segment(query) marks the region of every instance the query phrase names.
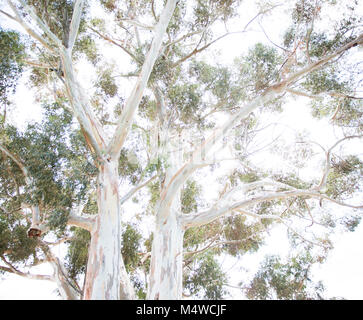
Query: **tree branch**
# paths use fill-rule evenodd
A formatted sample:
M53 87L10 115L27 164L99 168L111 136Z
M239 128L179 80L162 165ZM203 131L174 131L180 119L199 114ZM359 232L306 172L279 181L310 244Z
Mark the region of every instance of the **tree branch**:
M88 28L94 32L100 37L109 42L119 47L132 58L132 59L138 63L142 62L129 50L114 40L107 36L101 33L92 27L88 26Z
M32 274L28 272L27 273L23 272L22 272L17 269L9 262L6 259L3 255L0 256L1 260L9 267L0 266L0 269L7 272L12 273L25 278L36 280L43 280L54 281L54 279L53 277L48 275Z
M4 14L4 15L13 20L18 22L17 18L13 16L12 16L6 12L0 9L0 13Z
M143 29L149 30L153 30L154 28L154 26L147 25L138 21L131 19L121 19L119 20L130 24L134 26L139 27Z
M149 184L149 183L157 177L157 175L155 175L146 181L142 183L141 183L132 189L124 196L120 199L120 203L121 205L131 198L134 194L142 188Z
M334 52L334 53L324 57L318 61L313 63L299 71L291 75L284 80L267 88L265 91L241 108L239 113L230 116L230 117L221 127L217 129L205 140L203 144L193 152L190 161L178 170L167 186L161 194L162 206L170 206L172 200L175 194L175 190L178 190L192 173L199 167L195 164L202 163L201 159L202 155L206 155L217 142L239 121L244 118L256 108L275 98L277 96L285 91L288 87L290 85L305 75L317 69L322 67L337 56L354 47L363 43L363 33L360 36L346 45ZM163 210L160 212L167 212L167 210Z
M63 299L68 300L78 300L80 296L80 293L76 285L72 283L72 281L69 277L65 268L63 264L52 252L48 245L44 242L40 240L40 245L49 263L50 263L54 270L53 279L57 284L58 288Z
M13 3L9 0L7 0L7 2L13 11L15 13L16 17L10 17L11 19L15 19L26 31L30 36L37 40L49 51L55 54L56 52L47 41L30 27L24 20L21 15L21 14Z
M220 40L229 35L241 33L245 33L247 31L247 27L256 19L261 15L262 15L270 11L276 7L281 6L279 5L275 5L263 11L261 11L255 16L247 23L242 31L228 32L218 37L202 47L198 49L198 47L202 39L202 37L200 40L198 44L193 51L188 54L177 61L172 65L172 68L177 66L194 55L203 51L209 47L216 42ZM182 40L186 37L203 32L204 33L208 27L208 25L204 30L195 32L185 36L173 42L174 43L178 42Z
M325 199L331 202L335 203L339 205L357 209L363 208L363 205L356 206L345 203L338 201L318 192L310 190L300 190L297 189L289 191L272 193L233 203L234 204L227 205L220 208L216 208L214 207L206 211L200 213L185 215L182 216L182 222L185 229L192 227L204 225L209 223L217 219L234 210L239 209L245 208L262 202L274 200L284 199L292 197L308 197L312 198ZM249 213L249 215L254 215L255 217L266 218L277 218L272 215L261 215Z
M69 41L68 45L68 49L71 53L76 40L76 38L79 30L79 26L80 24L82 11L83 5L84 0L77 0L74 5L73 9L73 13L70 26Z
M107 151L112 157L118 159L120 151L125 140L131 124L133 116L141 100L150 75L160 51L162 43L162 39L174 11L177 0L169 0L164 8L158 23L154 29L155 35L139 76L135 85L128 99L127 99L125 107L121 115L115 132L107 148Z
M200 48L198 48L199 44L195 47L195 49L188 54L181 58L179 60L172 64L171 68L174 68L182 63L191 57L205 50L213 44L218 41L228 36L234 34L243 33L246 31L237 31L233 32L228 32L218 37L207 44Z
M24 63L31 66L38 68L49 69L53 67L49 64L45 64L40 62L28 60L23 60Z
M76 226L82 228L91 232L94 224L94 221L96 217L96 215L87 215L83 214L82 216L77 214L73 212L69 215L67 223L69 225Z
M27 170L25 166L20 159L19 159L5 147L4 146L0 144L0 150L11 159L15 162L18 167L19 167L23 174L27 183L31 183L31 180Z
M324 96L319 95L315 95L303 92L288 88L286 91L292 94L310 98L315 99L324 99ZM344 98L355 99L359 100L363 99L363 97L357 97L341 93L331 92L327 92L326 95L333 97Z
M283 81L268 88L268 90L284 90L290 85L298 80L303 76L316 70L320 68L332 60L336 57L342 54L352 48L358 45L363 45L363 33L354 40L350 42L344 46L340 48L333 53L324 57L317 61L308 65L308 66L293 74L288 77Z
M0 150L11 159L15 162L22 172L25 178L25 181L28 186L32 186L32 179L30 176L26 167L20 159L19 159L5 147L4 146L0 144ZM43 228L42 230L39 225L40 223L40 211L39 206L33 205L31 205L32 217L32 224L30 230L33 228L42 232Z
M72 106L73 111L79 122L87 143L90 148L99 158L104 160L104 155L105 146L104 133L100 123L90 108L88 100L76 78L70 54L67 50L62 49L60 50L62 62L64 70L64 76L68 97Z
M35 10L22 0L19 0L19 2L23 5L25 9L29 14L32 18L37 24L48 36L58 47L62 47L62 43L59 38L55 35L54 34L50 29L37 15L34 11ZM8 0L9 5L11 2L12 1Z

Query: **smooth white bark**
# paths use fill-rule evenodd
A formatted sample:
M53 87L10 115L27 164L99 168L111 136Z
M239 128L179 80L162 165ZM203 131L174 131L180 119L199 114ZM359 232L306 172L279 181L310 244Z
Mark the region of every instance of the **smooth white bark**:
M158 210L156 225L155 229L151 255L151 264L150 268L148 292L147 298L153 300L177 300L182 298L182 276L183 254L183 242L184 230L180 220L179 211L180 213L180 204L177 200L173 207L169 213L163 214ZM161 220L159 216L167 216L167 220Z
M114 158L118 158L120 151L125 140L135 112L141 100L152 70L161 50L162 40L170 20L173 14L177 0L169 0L166 5L161 15L158 23L154 29L154 37L149 51L145 59L141 72L133 89L127 101L118 123L116 130L107 149L108 153Z
M91 242L89 248L89 254L84 292L84 299L89 300L116 300L120 299L120 290L124 299L134 299L134 294L125 269L121 255L121 220L118 185L118 172L117 162L106 162L99 168L98 186L97 191L98 214L95 219L91 234Z
M307 197L311 198L324 199L339 205L357 209L362 209L363 205L353 205L338 201L318 192L314 190L305 190L293 189L295 190L280 192L270 193L259 196L254 197L249 199L240 201L218 208L214 207L210 209L200 213L185 215L182 218L184 227L187 228L199 226L207 224L223 216L228 213L241 208L246 208L253 205L266 201L281 199L285 199L293 197Z
M72 18L69 30L69 37L68 50L71 52L75 43L79 28L84 1L85 0L77 0L74 5Z

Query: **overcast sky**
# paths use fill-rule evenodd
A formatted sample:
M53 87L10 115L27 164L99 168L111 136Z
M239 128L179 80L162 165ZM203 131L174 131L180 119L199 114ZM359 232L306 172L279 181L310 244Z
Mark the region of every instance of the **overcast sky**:
M327 290L325 294L329 297L338 296L348 299L363 299L363 250L360 245L363 239L363 225L361 224L355 232L337 236L335 240L335 248L330 253L326 263L315 268L314 276L316 281L322 280ZM30 280L12 275L0 275L0 299L59 299L55 292L56 286L54 282ZM318 123L312 123L308 109L304 107L299 108L295 105L287 106L287 112L281 122L297 130L304 126L310 130L319 130L322 140L329 141L333 136ZM230 62L235 56L236 51L241 52L245 49L249 39L267 41L257 24L253 32L248 35L244 35L243 41L240 41L242 35L235 35L224 39L217 46L223 53L221 62ZM28 103L33 100L32 93L24 86L19 86L17 93L18 108L11 114L12 119L20 124L30 120L39 118L40 110L38 106ZM261 260L262 255L258 258L246 254L238 264L233 266L232 272L236 275L236 282L240 281L237 274L246 270L252 270L256 268ZM286 242L282 234L278 231L273 234L273 238L262 252L267 253L278 253L288 249L283 246ZM288 25L288 21L265 21L272 38L279 39L279 34L284 28L284 24ZM46 266L41 266L31 272L52 273L51 269ZM236 289L229 289L234 298L242 298ZM362 149L362 143L354 142L349 147ZM0 20L3 26L3 16L0 16ZM304 106L304 101L299 102Z

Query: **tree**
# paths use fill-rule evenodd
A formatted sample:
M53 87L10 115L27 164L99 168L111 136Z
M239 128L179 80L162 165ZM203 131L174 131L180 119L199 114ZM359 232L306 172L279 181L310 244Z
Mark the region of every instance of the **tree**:
M245 4L241 1L200 0L192 1L126 1L104 0L99 4L84 0L20 1L7 0L8 7L1 10L1 14L22 27L28 36L1 30L5 58L1 71L3 104L26 65L31 72L29 81L44 109L42 122L31 124L22 132L3 117L0 140L1 159L1 270L19 275L57 281L61 296L68 299L180 299L184 293L209 298L222 298L227 277L218 263L218 254L225 253L237 257L260 248L269 229L278 224L286 226L294 247L303 246L313 256L315 248L323 248L324 255L332 245L324 235L342 225L352 230L360 221L355 212L363 206L355 202L360 191L363 165L359 155L336 152L339 145L362 137L362 101L359 95L359 61L353 57L363 42L363 36L353 7L342 5L344 18L333 27L324 18L323 10L338 10L334 1L299 0L290 2L291 24L278 45L272 42L260 23L280 6L267 2L259 4L255 15L236 31L228 31L228 22L238 20L237 9ZM330 117L333 126L339 130L340 137L329 149L300 135L287 158L297 168L313 157L313 148L319 146L325 159L320 179L305 179L292 171L260 169L253 161L253 154L257 152L256 138L273 114L281 112L291 97L311 98L313 115L318 118ZM269 43L255 43L231 65L210 62L205 56L216 44L234 33L243 37L258 22ZM203 197L203 184L196 176L219 169L225 169L219 181L219 196L213 200ZM34 265L49 261L54 269L54 277L35 275L21 271L21 267ZM51 245L60 242L68 243L66 260L62 261L52 252ZM330 204L350 208L349 213L334 217L325 212ZM223 165L231 159L218 157L228 148L235 165L230 174ZM82 83L78 76L81 63L87 63L89 83ZM294 298L303 285L288 284L287 298ZM309 220L314 234L299 232L299 222ZM295 259L294 263L303 268L315 259ZM278 261L271 259L264 268L276 268ZM132 207L129 200L141 205L142 214ZM131 223L125 224L122 217L132 215ZM226 32L218 36L217 29L223 25ZM257 279L271 275L266 271L257 275ZM224 115L226 119L223 124L216 115ZM152 231L147 220L154 218ZM118 61L110 59L115 53ZM252 297L251 288L246 291Z

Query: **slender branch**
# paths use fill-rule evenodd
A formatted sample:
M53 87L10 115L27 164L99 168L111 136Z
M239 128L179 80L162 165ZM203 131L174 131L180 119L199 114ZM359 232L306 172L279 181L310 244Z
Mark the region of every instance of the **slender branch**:
M158 22L158 19L155 12L155 7L154 0L152 0L151 7L151 11L153 16L156 22L157 20Z
M188 54L177 61L171 66L172 68L177 66L188 59L194 55L199 53L205 50L213 44L218 41L229 35L235 34L244 33L247 31L247 27L256 19L261 15L266 13L271 10L280 5L274 5L276 6L272 6L272 7L260 12L247 23L242 31L228 32L218 37L202 47L198 49L198 47L202 39L202 37L200 40L198 44L193 51L192 51ZM195 32L198 33L205 32L207 28L206 28L202 31ZM183 40L183 36L181 39L176 41L180 41Z
M291 225L288 224L282 219L279 221L286 226L288 230L290 230L294 233L304 241L311 243L311 244L325 248L327 248L331 249L333 247L330 245L326 245L313 241L309 239L308 239L299 233L296 229L292 228Z
M147 25L138 21L130 19L121 19L119 20L130 24L134 26L139 27L143 29L149 30L153 30L154 28L154 26Z
M122 204L126 202L129 199L138 191L142 188L149 184L152 181L158 176L156 175L155 175L146 181L142 183L141 183L132 189L124 196L120 199L120 204Z
M31 66L39 68L48 69L52 68L53 67L49 64L45 64L40 62L28 60L23 60L24 63Z
M185 39L197 34L199 34L206 31L206 28L202 30L199 30L186 34L175 40L166 44L165 47L169 47L184 40Z
M324 96L319 95L315 95L303 92L288 88L288 89L285 90L288 92L297 95L314 99L324 99ZM327 92L326 95L333 97L345 98L361 100L363 97L357 97L341 93L331 92Z
M234 34L243 33L246 31L237 31L233 32L228 32L218 37L207 44L200 48L198 48L199 44L195 47L195 49L188 54L181 58L177 61L171 65L171 68L174 68L182 63L191 57L205 50L212 45L218 41L228 36Z
M265 36L268 40L269 41L275 46L280 49L284 51L284 52L288 52L289 50L278 45L270 39L266 32L265 31L261 23L259 23L259 25Z
M0 9L0 13L4 14L4 15L13 20L18 22L17 18L13 16L12 16L6 12Z
M97 30L90 26L87 27L94 32L99 36L105 40L119 47L126 53L135 61L139 63L141 62L132 52L123 46L119 43L107 36L103 34Z

